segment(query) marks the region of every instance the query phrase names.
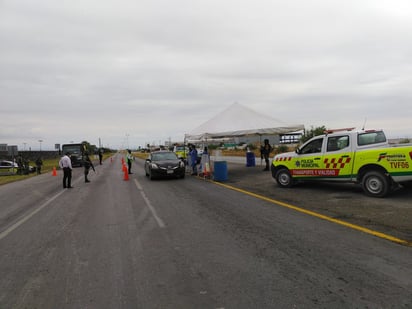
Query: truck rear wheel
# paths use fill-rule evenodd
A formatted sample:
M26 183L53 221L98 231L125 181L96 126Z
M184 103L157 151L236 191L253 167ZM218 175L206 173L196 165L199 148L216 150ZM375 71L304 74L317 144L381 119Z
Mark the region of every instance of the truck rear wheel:
M277 182L280 187L287 188L292 187L293 184L293 180L290 173L288 169L284 168L282 168L276 172L276 174L275 178Z
M390 181L388 177L382 172L378 171L370 171L365 173L364 177L362 179L362 186L365 193L370 196L375 197L384 197L389 193L390 189Z

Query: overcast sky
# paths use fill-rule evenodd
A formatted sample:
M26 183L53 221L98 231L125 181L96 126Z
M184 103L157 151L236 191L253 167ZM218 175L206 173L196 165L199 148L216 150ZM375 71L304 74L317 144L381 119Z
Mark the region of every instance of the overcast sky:
M389 137L412 137L412 1L404 0L145 0L0 0L0 96L1 116L0 143L37 150L42 139L42 149L53 149L56 143L88 141L97 146L100 138L104 146L116 148L143 146L147 143L183 140L184 135L236 102L286 123L301 124L308 128L324 125L328 128L362 127L366 118L366 128L384 128Z

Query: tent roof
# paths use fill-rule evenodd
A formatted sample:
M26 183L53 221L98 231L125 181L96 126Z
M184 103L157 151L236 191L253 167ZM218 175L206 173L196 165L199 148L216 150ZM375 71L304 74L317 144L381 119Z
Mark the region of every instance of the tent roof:
M199 140L229 137L235 137L251 135L275 135L299 131L304 129L304 125L286 125L280 121L263 114L258 113L255 111L237 103L234 103L221 113L210 119L189 133L184 135L187 140Z

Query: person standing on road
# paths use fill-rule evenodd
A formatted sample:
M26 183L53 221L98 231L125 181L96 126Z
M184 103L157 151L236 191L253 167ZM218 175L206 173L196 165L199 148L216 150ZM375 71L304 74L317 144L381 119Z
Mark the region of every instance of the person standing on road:
M93 164L87 152L84 155L84 161L83 159L84 169L85 183L89 183L90 181L89 179L88 181L88 176L90 168L92 168L94 172L95 170L94 166Z
M190 158L190 162L192 169L192 174L190 175L197 175L197 156L198 154L195 145L191 145L189 146L190 152L189 151Z
M265 165L266 165L263 171L269 171L269 157L272 150L272 146L269 144L269 140L267 139L264 140L264 145L262 145L260 150L261 154L261 159L264 159L265 161Z
M126 156L126 160L128 167L128 174L132 174L131 170L132 166L132 161L134 161L134 158L131 152L132 151L128 149L127 152L128 152Z
M60 159L59 164L60 168L64 169L63 170L63 188L74 188L71 186L72 170L72 166L70 156L70 152L66 152L66 154Z
M99 157L99 164L102 165L103 153L102 149L99 149L98 155Z

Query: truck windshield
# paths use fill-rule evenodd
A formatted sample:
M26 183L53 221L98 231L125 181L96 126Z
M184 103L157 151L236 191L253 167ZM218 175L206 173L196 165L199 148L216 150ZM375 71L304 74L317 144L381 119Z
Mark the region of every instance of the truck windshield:
M66 144L62 146L62 149L63 153L69 152L73 155L81 155L82 151L82 145L80 144Z
M375 131L371 132L368 132L359 134L358 137L358 145L361 146L370 145L375 144L382 143L386 142L386 137L383 131Z

